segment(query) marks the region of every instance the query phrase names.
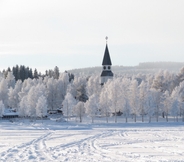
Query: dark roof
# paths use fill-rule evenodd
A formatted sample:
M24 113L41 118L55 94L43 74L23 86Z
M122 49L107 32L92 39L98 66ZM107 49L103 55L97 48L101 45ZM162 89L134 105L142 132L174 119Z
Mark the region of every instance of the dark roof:
M106 45L106 46L103 60L102 65L112 65L109 52L107 44Z
M101 76L113 76L113 75L112 71L102 71Z

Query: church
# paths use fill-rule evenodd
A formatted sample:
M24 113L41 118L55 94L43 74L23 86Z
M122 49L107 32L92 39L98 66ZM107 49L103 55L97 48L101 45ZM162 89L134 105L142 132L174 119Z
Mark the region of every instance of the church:
M101 85L105 85L103 84L106 83L108 79L112 79L113 77L113 72L111 70L111 64L112 66L110 55L109 53L107 41L108 37L106 37L106 45L103 59L102 63L102 67L101 80Z

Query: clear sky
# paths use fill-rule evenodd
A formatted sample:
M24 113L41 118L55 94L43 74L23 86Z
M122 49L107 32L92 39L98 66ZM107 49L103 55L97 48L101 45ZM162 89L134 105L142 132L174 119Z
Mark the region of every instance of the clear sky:
M32 68L36 68L43 72L47 69L52 69L57 65L61 71L76 68L90 67L97 66L101 66L106 42L104 37L108 36L108 44L112 62L113 65L121 65L128 66L137 65L141 62L166 61L184 62L184 0L0 0L0 70L9 66L22 65L28 66Z

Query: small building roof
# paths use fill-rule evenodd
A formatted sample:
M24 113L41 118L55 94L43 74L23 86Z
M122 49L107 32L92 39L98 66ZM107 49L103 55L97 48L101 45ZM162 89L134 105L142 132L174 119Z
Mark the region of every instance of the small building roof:
M109 52L107 43L106 46L103 60L102 65L112 65Z

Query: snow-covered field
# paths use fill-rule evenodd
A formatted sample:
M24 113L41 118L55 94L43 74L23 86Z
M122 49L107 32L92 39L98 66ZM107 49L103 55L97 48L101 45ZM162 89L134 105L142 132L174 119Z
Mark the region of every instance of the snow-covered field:
M142 122L134 123L109 123L91 124L87 123L81 124L73 122L68 123L64 122L59 122L44 120L46 121L27 122L29 121L18 121L11 123L7 120L0 120L0 161L6 162L33 161L37 162L40 161L45 161L49 162L54 161L62 161L76 162L84 161L88 162L93 161L99 162L100 161L110 162L129 161L161 161L159 162L168 161L184 161L184 124L181 122L173 122L165 123L167 122L153 123L140 123Z

